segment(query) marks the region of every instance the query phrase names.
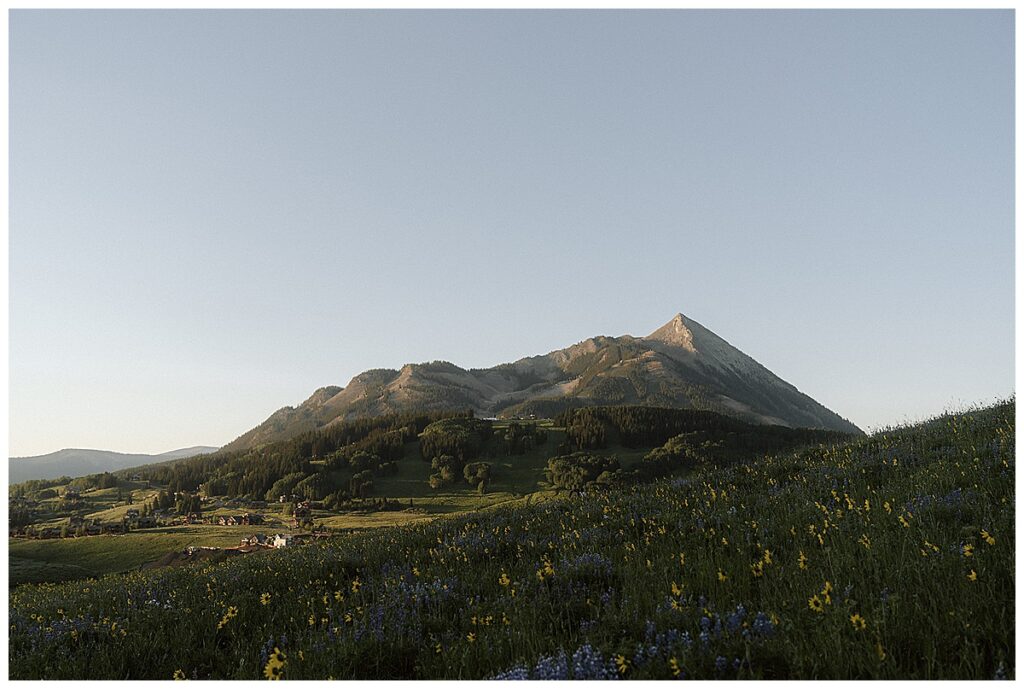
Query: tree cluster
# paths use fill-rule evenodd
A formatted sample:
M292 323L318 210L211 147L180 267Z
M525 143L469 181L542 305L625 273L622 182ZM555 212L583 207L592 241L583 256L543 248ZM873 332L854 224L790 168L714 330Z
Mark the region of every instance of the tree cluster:
M427 426L419 436L421 456L426 460L430 461L443 455L451 455L461 464L478 457L481 449L492 433L491 422L467 416L439 420Z
M504 432L500 434L499 439L502 450L506 456L520 455L528 453L536 447L545 443L547 439L547 432L534 423L521 423L514 421L509 423Z
M467 483L472 487L476 487L481 495L486 492L491 480L491 464L487 462L473 462L466 464L463 468L463 475Z
M549 459L545 474L548 483L557 490L580 491L595 485L609 485L617 481L616 473L622 470L617 458L591 454L584 452L577 452L569 455L560 456Z
M446 485L450 485L455 483L463 468L463 462L453 455L445 454L434 457L430 464L435 473L431 474L428 479L430 487L436 489Z

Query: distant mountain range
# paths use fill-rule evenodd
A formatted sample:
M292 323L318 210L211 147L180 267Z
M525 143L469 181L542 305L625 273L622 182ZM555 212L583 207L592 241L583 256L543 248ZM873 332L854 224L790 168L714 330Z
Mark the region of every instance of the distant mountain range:
M566 348L485 369L464 369L445 361L405 365L400 369L373 369L355 376L346 387L331 386L318 389L298 407L285 407L273 413L266 421L225 446L226 450L247 449L354 418L423 410L472 409L480 416L551 416L571 406L638 405L707 409L753 422L863 433L859 428L798 390L694 320L679 314L647 336L593 337Z
M65 449L39 456L9 458L9 480L12 484L34 479L51 479L63 476L76 477L105 472L110 472L131 467L160 462L214 452L219 448L206 446L197 446L170 451L159 454L129 454L110 451L89 449Z

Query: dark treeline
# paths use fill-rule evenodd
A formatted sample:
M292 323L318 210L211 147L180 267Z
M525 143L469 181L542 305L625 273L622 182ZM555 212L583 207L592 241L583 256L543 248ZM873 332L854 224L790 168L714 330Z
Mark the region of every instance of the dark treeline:
M9 496L14 497L23 496L41 491L50 488L64 485L70 483L72 479L68 476L63 476L55 479L34 479L15 484L9 485Z
M730 447L738 451L775 451L799 444L812 444L849 439L849 435L841 432L812 429L795 429L779 426L751 424L710 411L639 406L617 406L613 407L585 407L568 410L557 416L554 422L566 428L566 444L560 448L560 454L586 450L600 449L617 444L632 448L658 446L675 436L685 433L702 432L719 439L731 435Z

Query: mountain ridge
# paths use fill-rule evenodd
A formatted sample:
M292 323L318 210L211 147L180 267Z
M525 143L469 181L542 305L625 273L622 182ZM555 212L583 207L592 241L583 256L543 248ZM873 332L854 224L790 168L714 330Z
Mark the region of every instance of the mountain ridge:
M156 454L138 453L125 453L113 451L84 448L65 448L45 455L14 457L10 457L8 466L9 482L13 484L35 479L51 479L67 476L73 478L98 473L115 471L144 464L170 460L215 452L220 448L209 446L192 446Z
M373 368L355 375L347 386L324 386L299 405L280 408L262 423L223 447L227 450L247 449L359 417L420 410L469 409L482 416L549 416L568 407L622 404L708 409L753 422L863 433L859 428L805 394L695 320L680 313L645 337L596 335L561 349L486 368L464 369L448 361L404 364L400 369Z

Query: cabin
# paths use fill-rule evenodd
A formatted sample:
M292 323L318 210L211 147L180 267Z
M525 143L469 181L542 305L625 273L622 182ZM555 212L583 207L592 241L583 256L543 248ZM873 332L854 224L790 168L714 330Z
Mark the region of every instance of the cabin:
M257 525L262 524L264 520L262 516L257 514L252 514L247 512L243 514L239 522L244 525Z
M288 534L276 534L273 539L272 544L273 548L278 548L287 547L293 544L294 540L292 535Z
M220 516L218 519L217 524L221 526L233 526L238 525L239 521L236 517L232 515L226 516Z
M255 534L241 539L241 546L267 546L271 545L271 540L265 534Z

